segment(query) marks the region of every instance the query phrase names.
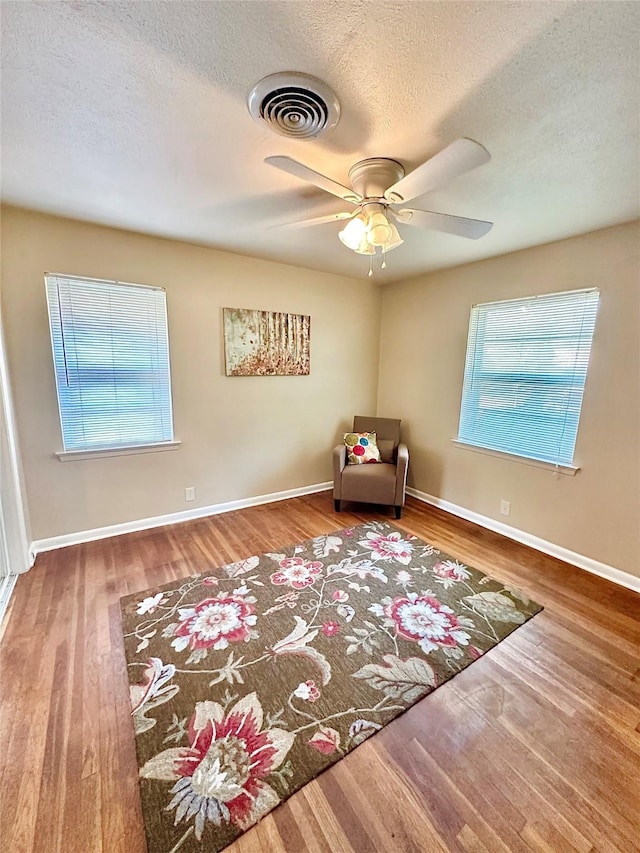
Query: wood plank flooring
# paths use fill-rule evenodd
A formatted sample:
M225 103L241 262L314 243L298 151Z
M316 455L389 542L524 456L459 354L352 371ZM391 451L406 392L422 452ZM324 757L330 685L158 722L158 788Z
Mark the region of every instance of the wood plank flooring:
M579 851L640 851L640 596L411 499L399 523L382 511L335 514L328 492L187 523L40 554L35 567L18 581L0 650L1 705L0 730L0 849L14 853L141 853L145 850L119 613L120 596L375 517L387 519L506 583L522 588L547 608L502 643L320 776L228 848L229 853L417 853L445 851Z

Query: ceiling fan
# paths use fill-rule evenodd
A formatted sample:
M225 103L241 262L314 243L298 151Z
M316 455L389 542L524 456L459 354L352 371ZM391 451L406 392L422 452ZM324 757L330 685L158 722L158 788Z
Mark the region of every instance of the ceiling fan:
M349 171L351 189L291 158L284 156L267 157L265 162L318 187L355 206L353 210L287 223L288 227L306 227L347 220L345 227L339 233L340 242L355 252L370 256L369 275L372 275L373 256L380 252L383 256L382 269L386 266L384 255L404 242L397 229L396 222L440 231L472 239L479 239L491 230L492 222L409 208L403 205L451 180L488 162L491 156L482 145L468 138L462 138L455 141L407 175L402 165L395 160L384 158L366 159L355 164Z

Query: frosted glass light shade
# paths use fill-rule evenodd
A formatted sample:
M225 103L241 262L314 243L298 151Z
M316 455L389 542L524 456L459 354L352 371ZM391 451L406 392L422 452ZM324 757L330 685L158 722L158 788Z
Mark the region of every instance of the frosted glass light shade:
M384 246L391 236L391 231L390 224L383 212L376 212L371 215L369 219L368 236L368 242L374 246Z
M382 248L385 253L403 244L404 241L400 235L397 228L393 223L389 222L389 224L391 235L388 241Z
M403 244L403 240L393 222L388 219L384 211L378 209L374 213L359 212L349 220L338 236L343 244L356 253L366 255L375 255L377 250L385 253Z
M367 224L363 214L358 214L350 219L344 229L338 233L339 238L343 244L354 251L358 251L358 248L365 237L367 232Z
M360 254L368 255L372 255L376 253L376 248L369 243L366 233L360 244L354 251Z

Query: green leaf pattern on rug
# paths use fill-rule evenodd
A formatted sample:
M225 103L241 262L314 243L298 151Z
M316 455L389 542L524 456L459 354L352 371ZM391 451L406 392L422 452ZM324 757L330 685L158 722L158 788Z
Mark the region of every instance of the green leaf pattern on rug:
M384 665L368 664L353 674L354 678L364 679L372 687L383 692L386 696L392 699L402 699L408 703L414 702L429 689L436 686L436 678L433 668L425 661L419 658L410 658L404 661L393 654L383 656Z
M462 600L477 612L490 619L502 622L512 622L518 624L522 624L525 620L525 616L521 611L517 610L514 602L509 598L501 593L493 592L483 592L470 596L466 597Z
M359 719L353 722L349 729L349 733L350 743L352 748L362 742L371 735L383 728L380 724L369 720Z

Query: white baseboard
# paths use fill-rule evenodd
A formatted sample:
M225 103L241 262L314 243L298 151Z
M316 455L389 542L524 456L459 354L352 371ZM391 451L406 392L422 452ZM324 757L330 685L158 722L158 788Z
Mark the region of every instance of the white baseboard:
M445 500L410 487L406 488L407 493L421 501L434 506L526 545L637 592L640 592L640 578L618 569L550 542L528 533Z
M333 482L325 482L308 486L162 515L33 541L29 550L32 564L38 553L119 535L192 520L323 491L331 490ZM421 501L434 506L571 564L637 592L640 592L640 579L614 567L605 564L463 507L408 486L406 492Z
M328 490L333 488L332 481L316 484L248 498L216 504L139 520L122 523L33 541L30 547L30 552L33 561L38 553L96 540L172 524L179 523L250 507L285 500L291 498Z

